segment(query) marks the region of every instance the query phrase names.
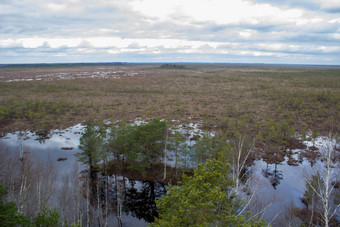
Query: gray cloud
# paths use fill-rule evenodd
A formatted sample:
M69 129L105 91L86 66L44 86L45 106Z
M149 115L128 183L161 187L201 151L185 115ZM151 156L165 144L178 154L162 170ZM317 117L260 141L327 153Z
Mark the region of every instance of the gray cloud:
M340 12L340 6L337 7L327 8L324 10L329 13L334 13L339 14Z
M240 10L229 16L219 12L209 12L201 17L197 8L195 12L185 10L171 11L171 1L169 1L169 13L167 7L152 10L152 15L147 14L148 9L141 9L134 7L134 0L128 1L119 0L111 1L102 0L96 1L85 0L81 1L71 0L54 1L50 0L1 0L0 5L0 63L37 62L137 61L166 61L231 62L306 63L339 64L340 60L339 48L340 38L340 19L339 12L340 6L329 1L314 0L280 1L259 0L237 1L246 11ZM216 0L211 3L222 4L223 1ZM273 10L276 14L264 10Z
M286 1L278 0L252 0L252 2L257 3L264 3L271 4L283 7L287 7L302 8L307 10L330 13L338 13L339 11L340 6L340 2L331 1L327 0L284 0Z

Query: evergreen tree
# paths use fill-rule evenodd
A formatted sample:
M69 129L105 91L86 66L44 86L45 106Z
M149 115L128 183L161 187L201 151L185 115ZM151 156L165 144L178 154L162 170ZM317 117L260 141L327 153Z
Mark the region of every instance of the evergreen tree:
M150 168L151 164L155 162L160 161L164 153L164 147L166 135L167 123L158 119L156 119L146 124L137 126L136 125L131 134L131 143L132 145L131 150L128 154L129 159L135 162L134 167L138 168L142 167L143 168Z
M122 157L123 161L124 161L128 154L131 150L132 145L131 138L132 133L134 129L135 128L125 122L121 122L119 125L111 127L111 131L109 134L108 144L108 148L113 154L116 159L116 160L120 160Z
M231 150L230 144L226 141L228 141L226 135L220 132L214 135L212 135L209 133L204 133L202 137L194 144L193 149L194 149L193 158L198 164L201 163L205 163L206 159L216 158L219 152L221 152L225 155L229 155L227 154L230 153L230 148Z
M89 168L92 169L97 166L100 160L101 160L102 152L104 152L103 145L104 140L102 135L101 134L94 126L90 125L88 125L85 130L80 139L80 143L79 148L83 150L84 151L78 154L79 161L84 162L82 163L87 164L91 167Z
M50 209L45 205L47 204L43 204L40 208L39 212L36 218L35 219L34 223L36 227L43 227L47 226L50 227L54 227L58 226L59 222L59 215L56 209Z
M183 176L183 182L177 186L169 186L168 190L168 194L164 196L156 202L159 210L159 216L151 226L238 226L264 226L264 220L257 221L252 218L250 213L242 214L238 214L242 202L234 196L232 190L234 183L232 179L228 177L229 173L229 165L223 159L221 154L218 159L208 159L204 167L201 163L194 172L194 176Z
M19 213L16 205L14 201L7 202L3 201L3 197L8 193L0 183L0 226L4 226L8 227L20 225L24 226L28 226L30 224L30 220L26 216L21 213Z
M187 148L186 139L185 137L180 131L176 130L170 134L169 143L168 149L174 152L175 163L176 173L177 176L177 170L179 166L181 166L182 163L185 169L186 167L186 157L189 151Z

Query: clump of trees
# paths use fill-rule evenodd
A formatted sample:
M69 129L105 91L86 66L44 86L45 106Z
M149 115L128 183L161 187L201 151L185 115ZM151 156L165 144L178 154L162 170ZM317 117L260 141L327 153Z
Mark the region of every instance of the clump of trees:
M160 67L160 68L165 69L183 69L187 68L183 65L177 64L172 64L168 63L166 64L162 64Z
M157 180L177 184L177 180L183 180L177 185L169 185L168 194L158 201L159 216L152 225L177 226L195 225L199 226L220 225L261 226L265 223L249 213L249 202L253 197L255 189L248 185L252 163L255 158L254 153L255 139L259 140L275 151L274 153L267 152L266 156L262 156L264 161L275 164L272 186L279 184L280 175L275 166L284 159L285 152L280 148L287 145L287 141L294 137L294 130L290 125L289 120L269 121L262 126L261 122L256 122L252 136L247 135L247 124L252 124L246 120L228 122L227 127L212 133L195 132L183 127L169 127L165 120L155 119L149 122L139 121L134 124L122 122L110 125L87 125L81 138L79 148L83 151L78 154L78 159L88 167L87 171L82 171L83 185L78 185L81 191L74 191L74 197L67 195L61 202L56 211L44 205L48 202L53 190L53 173L45 177L39 176L33 180L34 172L28 158L25 154L19 159L22 166L17 182L7 182L5 187L13 190L15 185L21 189L15 192L19 195L13 210L25 214L30 222L46 222L45 217L50 217L49 221L62 221L61 226L82 221L88 225L99 223L108 226L110 212L116 212L119 225L122 225L122 213L127 205L134 206L131 201L125 201L125 195L145 201L144 193L152 193L153 197L148 197L148 206L154 209L146 220L151 223L156 213L155 203L149 202L161 196L165 189L164 185L157 185L153 181L141 192L137 192L133 185L131 189L126 190L126 172L137 172L144 176L152 172L161 172L164 166L164 178L158 176ZM313 177L306 186L307 190L305 194L304 202L316 212L321 214L328 205L323 202L329 200L331 186L330 177L322 179ZM68 217L67 208L63 208L62 202L72 201L72 197L76 201L73 205L72 218ZM322 186L328 192L329 196L325 198L320 198ZM36 189L34 185L38 185L39 195L32 196L28 193ZM191 168L191 172L181 178L179 177L185 168ZM334 211L333 207L324 217L331 218ZM167 161L174 159L173 167L167 166ZM33 204L36 212L31 212L28 204ZM248 196L249 200L245 202L238 198ZM46 197L42 186L49 185L46 189ZM13 192L11 192L12 197L7 197L7 201L13 200ZM279 153L275 150L276 146L280 147ZM37 198L33 203L29 198ZM264 172L270 177L270 171ZM328 223L328 219L319 223ZM331 153L325 152L329 158ZM263 128L266 133L261 134ZM165 170L172 167L172 171ZM44 184L43 179L49 181ZM136 213L140 209L135 207ZM227 130L233 127L233 131ZM314 182L320 182L318 186ZM78 177L78 172L74 175Z
M79 148L83 150L78 155L79 160L89 167L84 185L86 197L86 222L88 226L94 220L98 223L102 223L107 226L108 222L109 210L115 209L117 214L118 226L122 226L122 217L124 198L125 193L129 194L126 190L125 182L122 171L127 170L132 170L138 172L138 174L145 175L149 170L153 171L154 165L161 162L164 158L167 134L167 122L157 119L155 119L148 123L134 124L129 124L125 122L121 122L117 125L113 125L109 127L88 125L81 137ZM108 171L116 168L113 172L116 197L114 203L110 205L110 190L112 192ZM91 212L91 208L90 204L95 208L96 212Z
M61 224L59 221L60 216L56 209L57 208L50 209L47 205L43 203L39 208L39 210L36 216L31 218L31 219L22 213L14 201L4 201L4 197L9 191L5 190L2 184L0 184L0 226L12 227L17 226L45 227L44 226L56 227ZM78 224L72 224L73 227L81 226L79 222Z
M189 201L193 202L197 199L198 204L185 203L172 209L181 211L183 219L187 215L185 210L196 213L189 217L197 222L179 222L173 225L197 224L201 222L206 224L247 223L256 226L259 222L252 218L250 213L246 212L248 204L244 204L238 199L240 191L244 190L242 181L246 181L245 176L248 171L249 159L252 152L252 142L240 135L232 144L225 133L219 132L215 134L207 133L192 135L187 131L182 131L175 128L169 130L166 121L155 119L148 123L132 124L121 122L106 129L99 126L87 126L80 140L80 148L84 151L79 154L79 159L90 167L90 174L87 191L98 191L87 196L95 198L97 202L106 201L107 197L98 197L97 195L107 193L106 184L93 189L93 185L98 185L98 176L93 173L99 171L106 172L107 164L121 166L120 171L126 168L145 173L159 163L164 162L164 170L167 168L166 161L174 157L175 176L165 171L163 180L168 177L178 179L177 173L188 167L192 168L197 167L193 172L194 176L183 176L183 183L178 186L170 186L170 192L177 193L177 190L186 190L183 195L184 197L189 191L198 193ZM166 203L157 205L161 212L160 217L155 223L163 225L162 216L172 216L172 212L164 211L162 207L168 207L170 203L177 200L171 197ZM117 210L122 206L117 198ZM203 213L207 212L206 217L198 217ZM189 166L187 158L191 158ZM226 163L231 162L231 167ZM121 187L116 187L118 192ZM117 180L116 185L120 186ZM119 175L115 175L116 180Z
M151 167L154 162L160 162L163 156L164 152L165 141L166 137L167 125L166 121L162 121L157 118L149 123L142 125L138 125L134 127L131 127L130 137L128 138L131 145L130 151L126 156L135 163L135 164L129 167L134 169L134 166L142 167L147 168Z
M152 168L153 163L161 162L164 155L164 150L167 127L167 122L157 119L155 119L148 123L137 125L131 125L125 122L113 126L108 130L102 127L96 127L92 125L87 126L80 140L80 144L79 148L84 151L78 154L79 160L88 165L93 169L104 159L111 157L110 161L114 160L123 162L131 169L143 171L149 168Z
M30 222L29 218L24 215L18 211L17 205L12 201L9 202L3 201L3 197L7 194L7 189L6 191L1 183L0 186L0 225L3 226L9 226L24 225L28 225Z
M178 185L173 186L169 186L167 194L157 201L157 206L159 209L159 216L151 226L237 226L265 226L264 220L257 220L253 218L251 213L241 213L242 202L235 195L233 191L234 184L233 180L229 176L229 166L220 154L218 159L207 159L205 166L200 163L194 171L194 176L183 176L183 182Z

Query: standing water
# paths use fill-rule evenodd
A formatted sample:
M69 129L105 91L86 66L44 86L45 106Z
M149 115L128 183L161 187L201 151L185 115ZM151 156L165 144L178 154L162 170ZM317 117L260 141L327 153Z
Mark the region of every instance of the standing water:
M145 226L152 221L157 213L156 205L154 201L166 193L166 186L156 181L143 181L139 179L132 179L125 176L113 173L106 176L100 173L91 174L91 179L87 179L88 171L84 165L78 161L76 154L80 152L79 142L85 126L79 124L63 130L54 130L43 136L30 132L17 132L7 134L0 139L0 153L6 157L16 154L19 158L25 155L29 155L34 163L46 163L51 162L56 171L56 190L64 193L71 180L65 181L66 178L80 178L81 182L77 184L78 192L82 195L77 209L84 211L78 218L83 218L84 223L85 212L92 212L91 216L95 223L99 216L104 217L100 222L116 223L120 226ZM310 179L311 175L315 174L317 169L322 171L324 164L320 159L311 159L301 154L315 146L322 154L331 143L332 149L337 146L336 142L320 136L315 142L305 141L306 148L293 150L290 157L286 157L280 162L271 163L263 160L255 160L251 170L252 183L250 189L254 195L252 199L259 201L267 208L263 217L269 222L278 214L284 213L286 208L292 204L301 208L305 206L301 201L306 188L306 179ZM181 133L186 134L187 138L186 144L189 148L196 142L191 139L194 135L200 135L201 131L197 130L197 125L192 125L191 130L180 129ZM61 207L60 197L54 196L52 205ZM339 176L339 170L338 166L333 166L334 176ZM173 158L169 163L174 165L174 154L168 151L168 155ZM86 200L86 195L90 195L91 199ZM102 205L108 203L107 209ZM340 181L333 177L332 181ZM71 183L70 188L76 185ZM88 187L93 192L88 192ZM96 182L94 187L91 183ZM90 203L90 207L85 203Z

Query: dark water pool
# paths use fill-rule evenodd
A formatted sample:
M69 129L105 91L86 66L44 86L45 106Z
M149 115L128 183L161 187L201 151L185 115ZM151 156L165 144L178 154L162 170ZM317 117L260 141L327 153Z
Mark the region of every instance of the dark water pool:
M300 201L306 188L306 180L314 173L316 169L322 170L324 163L319 160L313 162L299 155L305 150L293 150L293 154L291 158L297 160L298 165L295 166L287 164L288 158L277 164L268 164L262 160L256 160L251 168L251 174L250 189L256 190L254 198L261 201L264 206L271 204L266 211L264 217L268 222L279 213L284 213L286 208L293 203L300 208L305 205ZM80 151L78 147L81 134L84 130L85 126L79 124L64 130L54 130L49 133L49 139L39 139L39 136L31 132L20 132L10 133L0 138L1 150L11 153L29 152L33 159L45 162L52 161L58 171L57 178L60 180L63 176L73 174L74 166L79 165L79 173L85 169L77 160L76 154ZM117 194L121 193L124 195L121 199L120 203L122 212L120 216L123 226L146 226L148 221L152 220L156 208L154 202L154 198L160 198L165 192L165 186L156 182L145 182L133 180L122 176L110 176L111 188L108 193L112 198L113 216L117 216L119 212L118 207L114 208L118 202ZM319 137L315 142L305 141L307 148L315 145L321 153L326 150L329 145L333 147L336 145L335 140L331 141L325 137ZM339 167L331 169L334 171L333 180L338 180L339 172ZM192 145L193 141L187 141L188 145ZM123 189L117 190L117 186L122 187ZM192 128L197 131L197 126ZM58 161L61 157L64 161ZM119 186L117 182L121 182Z

